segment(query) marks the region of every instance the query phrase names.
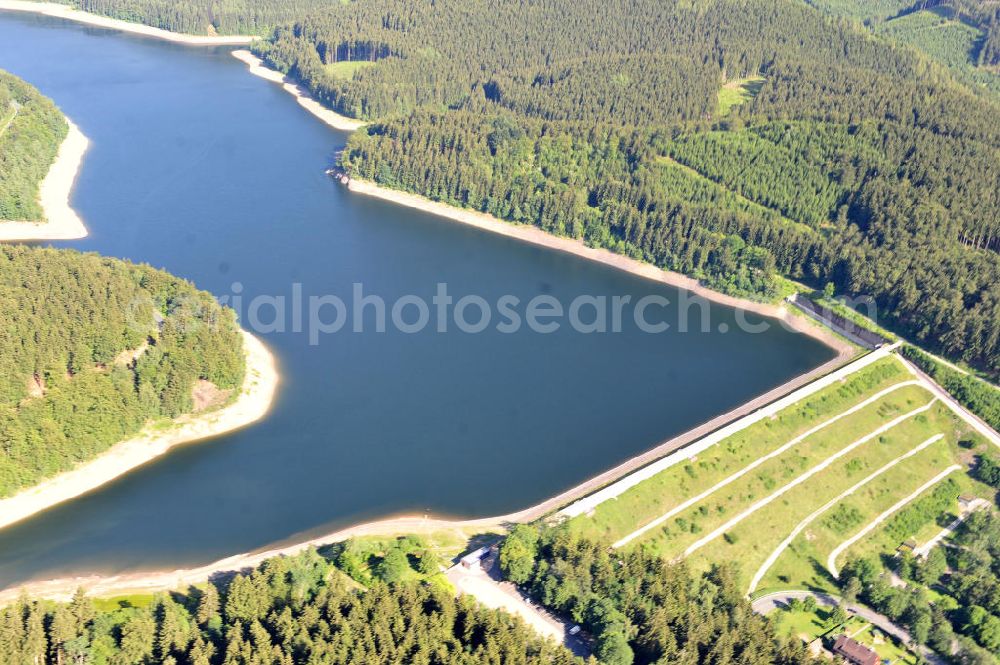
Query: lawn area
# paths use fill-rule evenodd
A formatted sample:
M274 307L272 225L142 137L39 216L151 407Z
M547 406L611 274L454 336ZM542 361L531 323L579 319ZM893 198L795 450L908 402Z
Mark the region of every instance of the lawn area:
M889 393L877 401L838 421L835 426L823 429L700 501L669 520L659 529L653 530L637 541L650 550L669 557L680 556L687 547L756 502L770 495L834 455L883 426L928 403L932 396L921 387L909 385ZM821 478L844 473L849 481L840 491L876 468L885 462L874 463L884 456L905 452L906 447L927 438L920 423L918 416L903 421L885 433L863 444L804 484L802 489L807 495ZM841 468L850 460L845 473Z
M803 533L796 538L778 559L761 582L761 588L806 588L836 591L834 582L825 569L828 556L836 547L866 526L871 520L917 489L954 461L955 457L948 441L942 439L876 478L853 494L841 501L810 524ZM901 543L897 542L883 550L890 554ZM951 476L940 484L949 488ZM859 546L870 539L859 541ZM954 478L963 475L956 472ZM954 494L956 498L960 492L956 490Z
M879 391L911 378L897 358L886 358L851 376L843 383L825 389L777 414L775 418L759 422L720 442L694 459L681 462L632 488L616 499L600 504L591 516L580 516L570 521L568 528L586 537L615 540L650 522L691 497L696 495L826 420L864 401Z
M892 554L900 544L912 538L919 546L931 539L956 517L959 511L957 496L961 494L968 494L984 498L991 498L995 491L972 479L968 474L957 472L948 477L952 482L953 490L949 493L954 495L947 510L932 515L920 510L920 501L930 500L929 492L922 495L920 499L901 511L847 551L837 560L841 564L848 560L873 555Z
M830 635L839 627L831 622L832 607L823 606L819 605L812 611L803 608L778 610L770 615L775 624L779 634L797 637L807 643L819 637Z
M155 598L153 594L132 594L103 598L93 598L94 607L101 612L109 612L123 608L143 608L151 605Z
M895 664L900 663L908 665L917 665L920 661L917 656L898 643L894 639L880 631L869 623L866 628L852 635L853 639L863 644L876 652L882 661Z
M781 634L797 637L807 643L819 637L833 640L837 635L845 634L874 650L883 661L915 665L918 661L914 655L869 624L858 617L852 617L842 625L833 625L831 621L832 607L818 606L811 611L803 608L780 610L771 615L772 620L776 622L777 631Z
M759 92L765 83L765 79L761 75L747 78L733 80L724 84L718 93L718 117L724 117L734 108L754 98Z
M820 507L884 465L943 430L941 419L951 416L940 404L930 410L909 419L880 436L860 446L810 478L806 482L791 489L770 504L739 522L720 537L690 555L688 560L694 570L706 570L714 563L721 561L738 561L741 565L742 580L747 583L759 567L796 525ZM656 551L677 549L669 541L661 540Z
M328 64L324 68L326 72L339 79L349 80L353 78L356 72L375 64L373 61L342 61Z

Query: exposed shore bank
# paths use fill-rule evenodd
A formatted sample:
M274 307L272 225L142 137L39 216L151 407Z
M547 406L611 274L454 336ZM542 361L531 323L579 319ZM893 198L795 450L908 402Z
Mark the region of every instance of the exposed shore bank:
M237 400L223 409L202 414L184 416L174 421L166 431L150 426L135 437L117 444L91 461L0 501L0 528L4 528L49 508L93 490L164 454L176 446L231 432L260 420L267 414L273 401L279 380L275 359L265 345L251 334L243 332L244 346L247 365L244 382Z
M758 420L757 411L820 377L830 376L830 383L889 354L889 349L883 349L832 374L845 361L841 356L764 394L759 397L660 444L654 448L536 505L505 515L475 519L453 519L406 515L355 525L317 536L292 536L282 543L264 550L238 554L198 567L168 571L137 572L114 575L86 575L29 582L19 586L0 590L0 606L15 600L23 590L33 597L67 601L80 586L96 597L173 590L207 581L215 576L250 570L269 558L294 555L308 548L332 544L352 537L370 535L386 536L452 530L474 533L504 529L513 524L531 522L586 497L599 496L598 490L623 479L674 452L728 425L731 433Z
M706 289L690 278L603 250L590 248L575 240L553 236L533 227L519 226L472 211L457 208L368 183L354 181L349 184L352 190L382 198L534 244L566 252L650 279L689 290L707 299L785 321L790 326L825 342L838 351L838 357L811 372L804 374L733 410L663 443L655 448L537 505L509 515L473 520L448 520L406 516L358 525L316 537L303 537L301 541L273 547L268 550L235 555L200 567L170 571L138 572L119 575L91 575L34 582L0 592L0 604L15 599L21 587L34 597L68 598L80 585L96 596L175 589L206 580L218 574L251 568L268 558L297 553L308 547L335 542L352 536L426 532L447 529L494 529L511 523L534 520L586 495L713 431L750 413L842 365L854 353L851 347L830 333L820 330L810 322L783 307L738 299ZM348 130L354 128L334 125L304 103L298 86L287 83L284 76L267 68L249 52L250 59L234 53L256 75L284 85L308 110L332 127Z
M551 234L537 227L505 221L487 214L435 201L419 195L384 187L373 182L350 178L344 178L350 191L371 196L416 209L494 233L603 264L624 272L691 292L707 300L779 320L788 328L814 338L831 347L844 359L854 352L852 347L827 329L802 316L797 315L788 306L763 303L724 294L701 285L697 280L679 273L664 270L650 264L605 249L589 247L579 240Z
M503 525L493 519L458 521L432 519L415 516L404 516L352 526L330 534L285 546L281 546L258 552L235 555L200 567L170 571L128 573L108 576L92 575L32 582L0 591L0 607L14 601L25 591L30 597L62 601L68 601L78 588L84 588L90 596L107 597L117 595L151 593L181 589L210 580L217 575L249 571L270 558L295 555L310 547L316 547L342 541L352 537L371 535L388 536L411 534L423 534L447 530L458 530L470 533L500 529Z
M146 36L177 43L192 45L217 46L222 45L244 45L253 41L256 37L239 35L227 36L193 35L178 33L145 25L94 14L56 3L21 0L0 0L0 10L27 12L64 19L95 26Z
M589 247L581 241L571 238L553 235L534 226L512 223L484 213L439 202L419 195L384 187L373 182L349 178L344 178L350 191L368 195L532 244L567 253L589 260L598 262L634 275L689 291L707 300L779 320L788 328L810 336L833 348L844 359L854 352L849 344L827 329L804 316L797 315L788 306L763 303L724 294L701 285L696 279L603 249ZM341 115L323 106L300 85L267 65L247 49L232 51L233 56L246 64L252 74L283 86L301 105L326 124L338 130L355 131L369 123Z
M80 217L70 205L70 196L86 151L89 146L89 140L72 121L66 118L69 127L67 135L61 144L56 158L39 187L40 200L47 220L43 222L0 221L0 241L38 241L79 239L88 236L87 229Z
M341 115L327 108L314 99L306 89L294 81L277 71L266 66L261 59L254 55L248 50L241 49L232 52L233 56L247 65L251 74L281 85L287 93L293 96L300 105L327 125L335 129L345 131L354 131L366 125L366 122Z

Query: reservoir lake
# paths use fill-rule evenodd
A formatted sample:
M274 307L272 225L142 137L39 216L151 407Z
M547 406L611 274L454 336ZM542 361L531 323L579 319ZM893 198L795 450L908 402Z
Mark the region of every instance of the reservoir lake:
M564 325L555 333L450 330L413 333L340 330L311 345L306 331L259 334L277 356L283 380L273 410L262 423L224 437L183 447L85 496L0 531L0 589L31 579L192 566L295 538L401 513L480 518L516 511L553 496L833 358L833 349L777 326L760 335L739 331L733 309L712 304L710 332L679 332L672 308L664 317L673 326L665 333L642 332L627 315L621 332L584 334ZM350 304L355 283L390 303L411 293L429 301L441 282L455 299L474 294L491 303L508 294L525 301L547 294L568 305L576 296L660 295L676 303L677 290L573 257L508 239L349 191L325 173L349 136L321 124L278 86L255 77L224 48L181 46L44 17L0 12L0 66L31 83L56 102L91 141L72 199L90 231L88 239L56 245L148 263L176 274L221 297L238 291L245 303L260 295L291 297L294 283L307 296L333 294Z

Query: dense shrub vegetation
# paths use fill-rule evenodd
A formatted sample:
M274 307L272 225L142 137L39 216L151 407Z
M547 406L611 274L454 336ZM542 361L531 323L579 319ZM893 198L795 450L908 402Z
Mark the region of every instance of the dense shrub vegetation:
M52 102L27 83L0 69L0 221L40 221L45 217L38 198L39 185L55 159L60 145L69 128L62 115Z
M85 461L135 433L151 418L174 417L192 410L192 389L197 379L207 380L224 390L240 387L245 369L241 341L232 311L222 309L209 294L196 290L191 284L151 268L64 250L38 249L21 246L0 246L0 497ZM137 358L120 356L123 352L139 350L149 345Z
M224 665L278 665L336 663L366 665L416 663L451 665L479 663L532 665L569 664L575 660L566 649L548 642L508 614L479 608L472 599L457 599L450 591L417 584L388 585L380 583L363 590L312 551L292 558L271 559L249 575L236 577L230 584L209 584L185 594L163 594L137 607L123 601L118 608L100 610L80 593L68 604L41 603L23 599L0 611L0 652L8 663L56 664L69 663Z
M597 659L609 665L664 663L695 665L706 663L784 664L812 662L799 640L779 640L767 619L752 612L732 568L719 567L705 575L693 576L683 564L673 563L640 552L613 550L604 543L580 539L561 529L540 529L524 525L516 527L501 547L500 562L506 577L526 589L538 602L584 626L595 638Z
M710 2L518 2L499 0L482 12L459 0L420 1L376 0L335 5L282 29L255 49L273 66L300 78L325 103L345 114L377 121L352 137L341 159L348 174L568 235L701 278L715 288L765 299L776 296L776 272L821 287L832 281L838 293L874 297L882 322L933 348L994 370L1000 369L1000 193L998 104L910 50L894 47L857 26L828 20L818 11L788 0L714 0ZM753 97L718 118L718 91L725 81L757 75L765 79ZM330 70L347 60L372 63L348 76Z

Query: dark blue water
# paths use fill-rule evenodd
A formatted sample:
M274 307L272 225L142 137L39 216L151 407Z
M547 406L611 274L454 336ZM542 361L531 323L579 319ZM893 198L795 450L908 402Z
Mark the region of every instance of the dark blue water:
M267 421L231 436L181 449L107 486L0 533L0 587L35 577L193 565L266 545L306 530L314 532L411 510L470 517L505 513L535 504L832 358L832 352L814 341L779 329L753 335L735 331L732 309L711 306L712 329L725 322L731 332L646 334L627 317L619 334L580 334L564 326L558 333L462 333L340 332L311 347L304 332L262 335L280 360L283 378L279 400ZM0 13L0 66L35 84L64 110L92 141L73 199L92 233L87 240L61 245L161 266L221 296L239 282L245 301L261 294L286 295L299 282L305 295L335 294L349 302L354 282L392 302L405 294L432 296L441 281L455 298L474 293L491 302L508 293L523 300L547 293L568 304L576 295L662 295L676 301L676 291L577 259L488 234L401 207L349 193L323 173L347 137L316 121L279 87L252 76L224 49L184 47L43 18Z

